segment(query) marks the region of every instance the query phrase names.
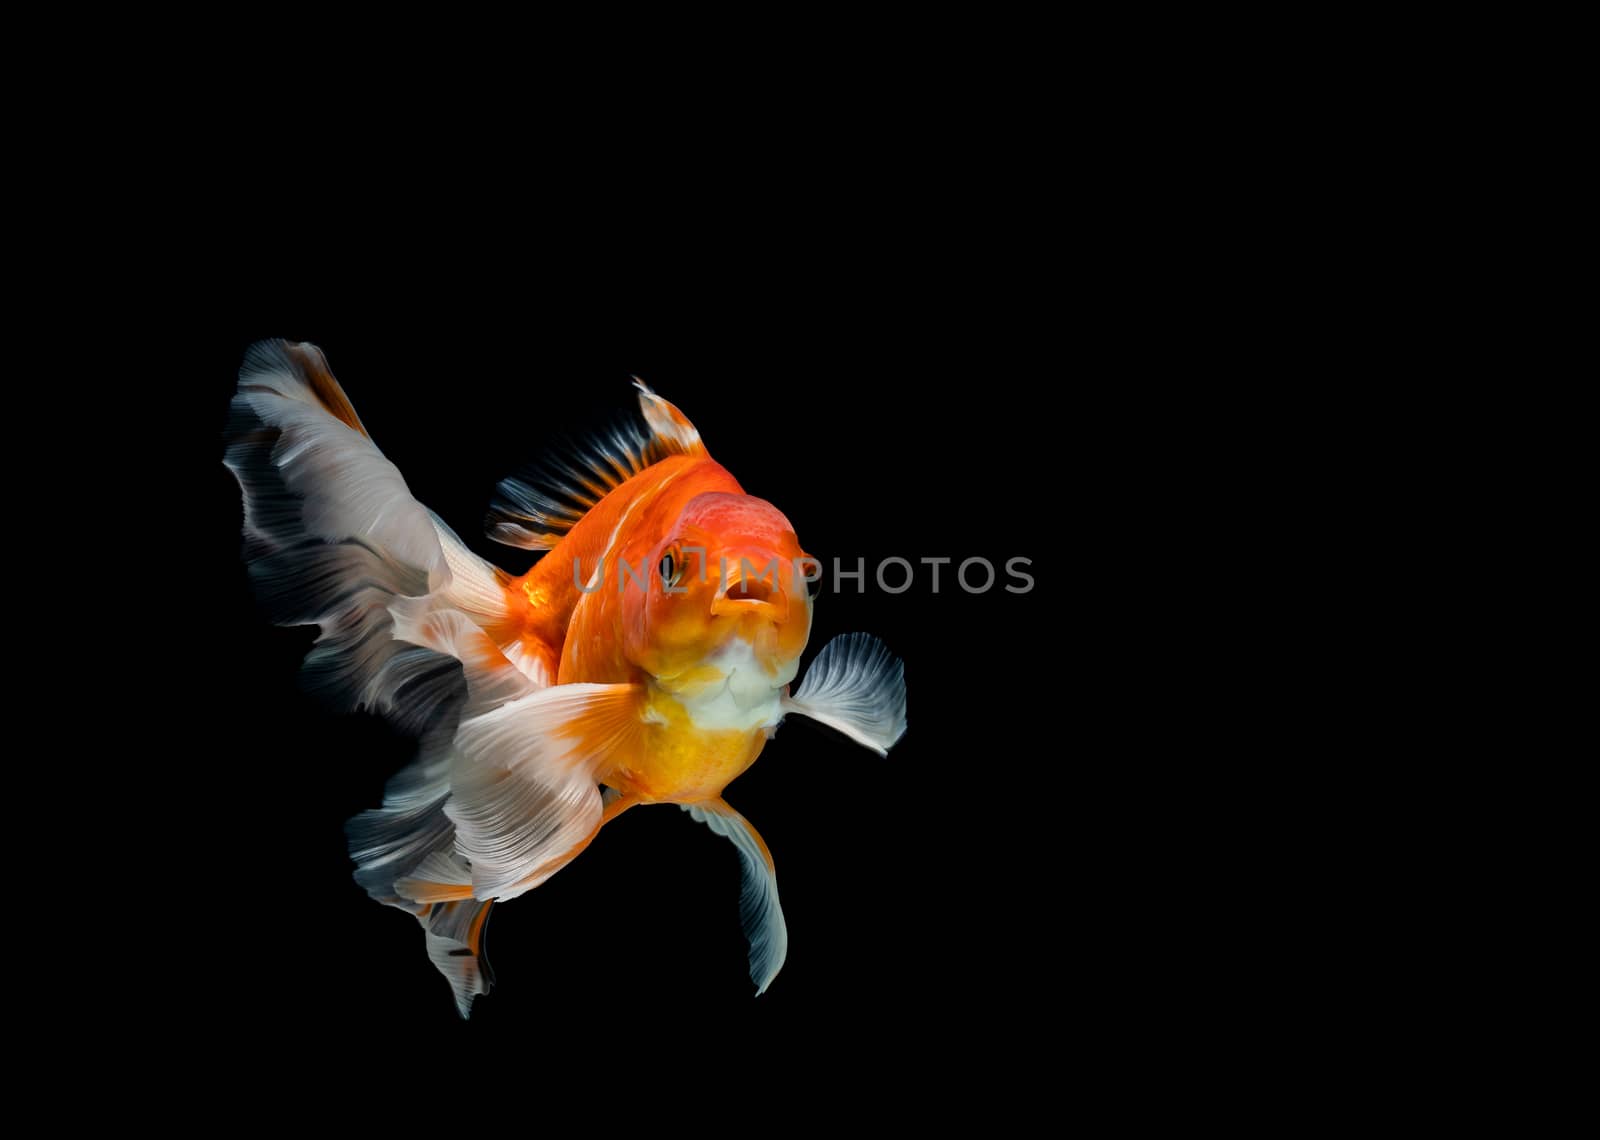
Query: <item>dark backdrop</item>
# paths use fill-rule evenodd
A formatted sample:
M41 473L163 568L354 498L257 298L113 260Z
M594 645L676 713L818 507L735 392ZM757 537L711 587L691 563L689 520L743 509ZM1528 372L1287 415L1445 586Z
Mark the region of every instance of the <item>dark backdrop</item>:
M1148 904L1121 892L1140 855L1125 758L1103 731L1119 660L1081 657L1079 631L1108 617L1078 568L1097 554L1109 493L1134 474L1120 462L1135 412L1121 393L1114 332L1042 295L888 312L864 289L849 306L734 317L675 297L671 315L617 316L575 304L395 308L232 305L184 371L203 509L192 588L203 598L204 647L180 650L194 711L181 724L171 792L201 822L203 939L184 963L204 1041L284 1038L283 1067L359 1065L420 1042L451 1049L641 1049L732 1049L730 1057L815 1041L791 1070L869 1082L884 1055L931 1075L956 1074L975 1056L1049 1068L1073 1025L1120 1032L1119 1009L1139 997L1146 944L1122 937L1118 924ZM408 760L413 744L370 715L331 715L299 692L296 673L312 631L270 627L255 609L239 559L239 490L220 461L222 428L240 356L253 339L277 335L320 344L371 434L412 488L482 555L518 573L531 555L488 542L480 525L494 482L564 434L582 433L629 403L633 373L685 410L720 463L791 518L804 545L830 568L804 661L836 633L867 630L906 661L910 731L886 760L795 717L725 796L761 830L775 856L791 942L786 966L765 996L753 998L738 915L739 874L733 847L670 806L633 810L605 829L587 852L536 892L495 908L486 938L498 985L462 1024L409 916L371 903L351 880L342 823L380 800L384 780ZM922 556L979 557L1000 570L993 590L969 596L944 566L938 593ZM895 554L917 565L913 588L890 595L872 579L871 566ZM868 564L865 588L831 583L834 557ZM1004 564L1028 557L1032 592L1006 593ZM1044 1034L1044 1051L1016 1044L1018 1021Z

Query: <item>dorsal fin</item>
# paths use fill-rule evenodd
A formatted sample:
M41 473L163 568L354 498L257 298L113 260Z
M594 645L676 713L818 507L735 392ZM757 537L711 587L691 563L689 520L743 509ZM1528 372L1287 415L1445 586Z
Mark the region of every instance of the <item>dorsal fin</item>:
M697 429L678 408L658 395L636 376L632 380L639 393L640 408L654 438L670 454L705 456L707 452Z
M616 487L662 459L674 455L707 456L707 452L697 430L682 412L634 377L639 394L639 411L588 439L552 454L499 483L486 522L488 537L498 542L523 549L546 550L553 548L583 516Z

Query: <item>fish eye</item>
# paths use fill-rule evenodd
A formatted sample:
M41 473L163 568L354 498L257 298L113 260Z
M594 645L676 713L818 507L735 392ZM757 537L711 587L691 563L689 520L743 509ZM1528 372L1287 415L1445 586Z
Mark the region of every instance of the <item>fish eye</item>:
M675 548L669 548L662 557L658 566L658 572L665 587L676 587L682 578L684 567L681 557Z

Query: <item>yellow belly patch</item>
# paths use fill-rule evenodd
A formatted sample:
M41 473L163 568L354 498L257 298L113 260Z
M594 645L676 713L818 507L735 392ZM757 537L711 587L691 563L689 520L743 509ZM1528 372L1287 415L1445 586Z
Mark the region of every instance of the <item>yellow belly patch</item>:
M701 729L694 724L687 709L673 697L658 693L649 705L640 748L625 770L616 772L607 782L621 790L637 795L644 802L693 802L715 796L757 758L768 736L764 729Z

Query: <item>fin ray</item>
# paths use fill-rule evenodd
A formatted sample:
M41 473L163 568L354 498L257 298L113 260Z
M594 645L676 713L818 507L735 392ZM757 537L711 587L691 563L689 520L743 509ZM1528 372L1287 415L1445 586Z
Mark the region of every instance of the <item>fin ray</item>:
M421 733L439 717L457 685L446 676L448 662L396 639L391 605L430 594L429 607L454 607L481 625L503 617L510 610L495 568L466 549L448 528L411 496L403 477L366 434L321 352L313 345L264 340L247 351L230 411L224 462L236 475L244 496L245 554L255 591L275 622L318 625L322 632L304 667L308 687L322 691L342 707L370 708L388 715L408 731Z
M824 646L793 695L782 699L784 709L831 726L883 756L906 730L906 692L903 664L877 638L861 632L836 636Z
M475 898L510 899L534 888L566 863L563 857L589 840L602 821L603 809L598 777L610 756L628 747L639 728L638 690L634 685L566 684L536 691L462 723L456 742L458 753L451 776L451 795L444 810L456 827L455 852L470 864Z
M494 979L484 950L483 937L493 900L464 899L436 903L418 917L424 927L426 947L430 960L451 986L458 1012L463 1019L469 1019L474 998L492 989Z
M746 819L722 800L681 805L694 819L734 843L740 856L742 875L740 903L741 920L749 946L750 976L757 988L757 996L764 993L781 969L786 958L788 934L778 894L775 867L765 843Z
M568 443L565 454L553 454L500 482L485 524L489 538L522 549L545 550L553 548L599 501L622 484L669 455L707 455L699 434L682 412L634 378L639 394L638 412L598 432L583 443Z

